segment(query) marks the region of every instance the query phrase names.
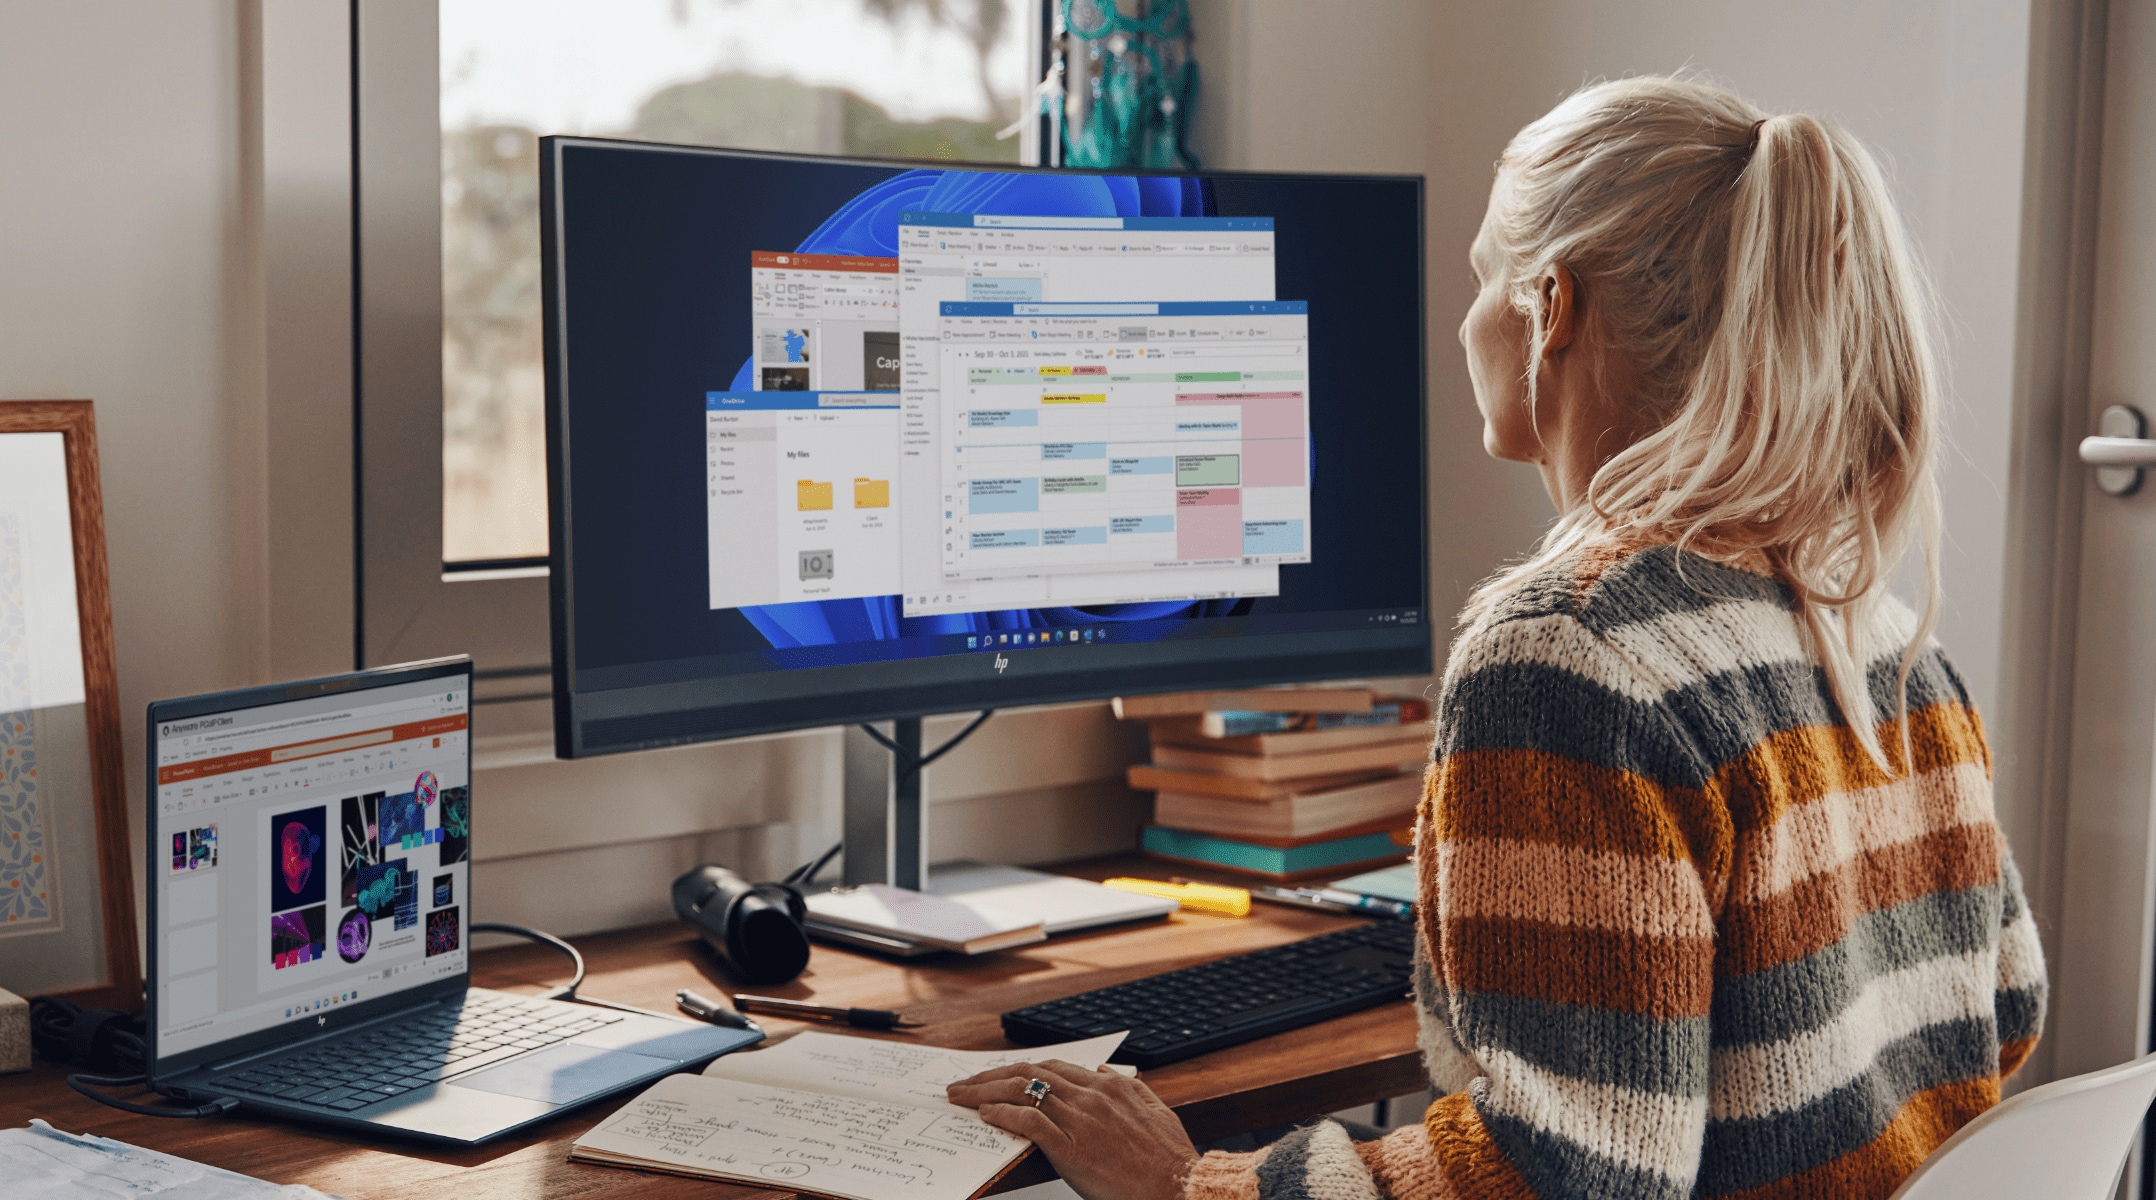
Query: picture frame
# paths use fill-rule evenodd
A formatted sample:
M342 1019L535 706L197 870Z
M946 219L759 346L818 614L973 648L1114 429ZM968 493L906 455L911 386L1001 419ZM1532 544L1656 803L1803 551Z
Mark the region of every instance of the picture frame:
M112 622L93 404L89 400L0 401L0 987L21 995L60 994L92 1007L140 1010L142 984Z

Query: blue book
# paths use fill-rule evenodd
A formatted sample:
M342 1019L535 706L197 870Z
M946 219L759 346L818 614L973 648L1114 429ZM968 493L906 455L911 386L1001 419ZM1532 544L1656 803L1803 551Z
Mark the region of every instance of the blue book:
M1389 832L1373 832L1291 846L1279 846L1151 825L1144 827L1140 849L1155 856L1282 878L1355 865L1374 863L1405 856L1409 849L1395 841Z

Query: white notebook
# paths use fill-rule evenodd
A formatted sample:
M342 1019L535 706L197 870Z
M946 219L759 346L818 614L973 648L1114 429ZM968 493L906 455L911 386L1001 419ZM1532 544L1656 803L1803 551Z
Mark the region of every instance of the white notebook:
M970 898L935 895L875 883L809 895L805 898L810 915L830 924L971 954L1044 940L1045 934L1039 917L1019 915Z
M842 1200L966 1200L999 1178L1031 1149L1031 1143L986 1124L975 1111L947 1102L945 1085L997 1066L1052 1058L1097 1069L1124 1039L1120 1033L1054 1046L992 1051L948 1050L901 1041L805 1032L772 1047L720 1057L701 1075L678 1074L663 1079L573 1143L573 1159L738 1182Z

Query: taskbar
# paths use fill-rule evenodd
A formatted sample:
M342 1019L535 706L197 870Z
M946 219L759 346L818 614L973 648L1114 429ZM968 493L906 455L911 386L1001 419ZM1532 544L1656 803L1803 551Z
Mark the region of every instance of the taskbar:
M1052 621L1036 610L982 614L989 622L1007 621L1016 627L928 634L810 646L783 647L616 666L577 669L573 688L581 693L781 671L864 665L1023 649L1066 651L1073 655L1136 644L1202 640L1217 641L1266 635L1332 633L1405 628L1423 624L1424 614L1418 607L1319 613L1176 617L1148 620L1089 619L1081 610L1058 610Z

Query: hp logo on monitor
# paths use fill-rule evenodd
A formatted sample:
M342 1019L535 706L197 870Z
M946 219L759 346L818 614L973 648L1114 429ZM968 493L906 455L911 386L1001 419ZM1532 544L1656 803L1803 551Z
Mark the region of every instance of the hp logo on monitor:
M1001 653L997 653L994 658L993 665L996 672L1000 675L1006 669L1009 660Z

